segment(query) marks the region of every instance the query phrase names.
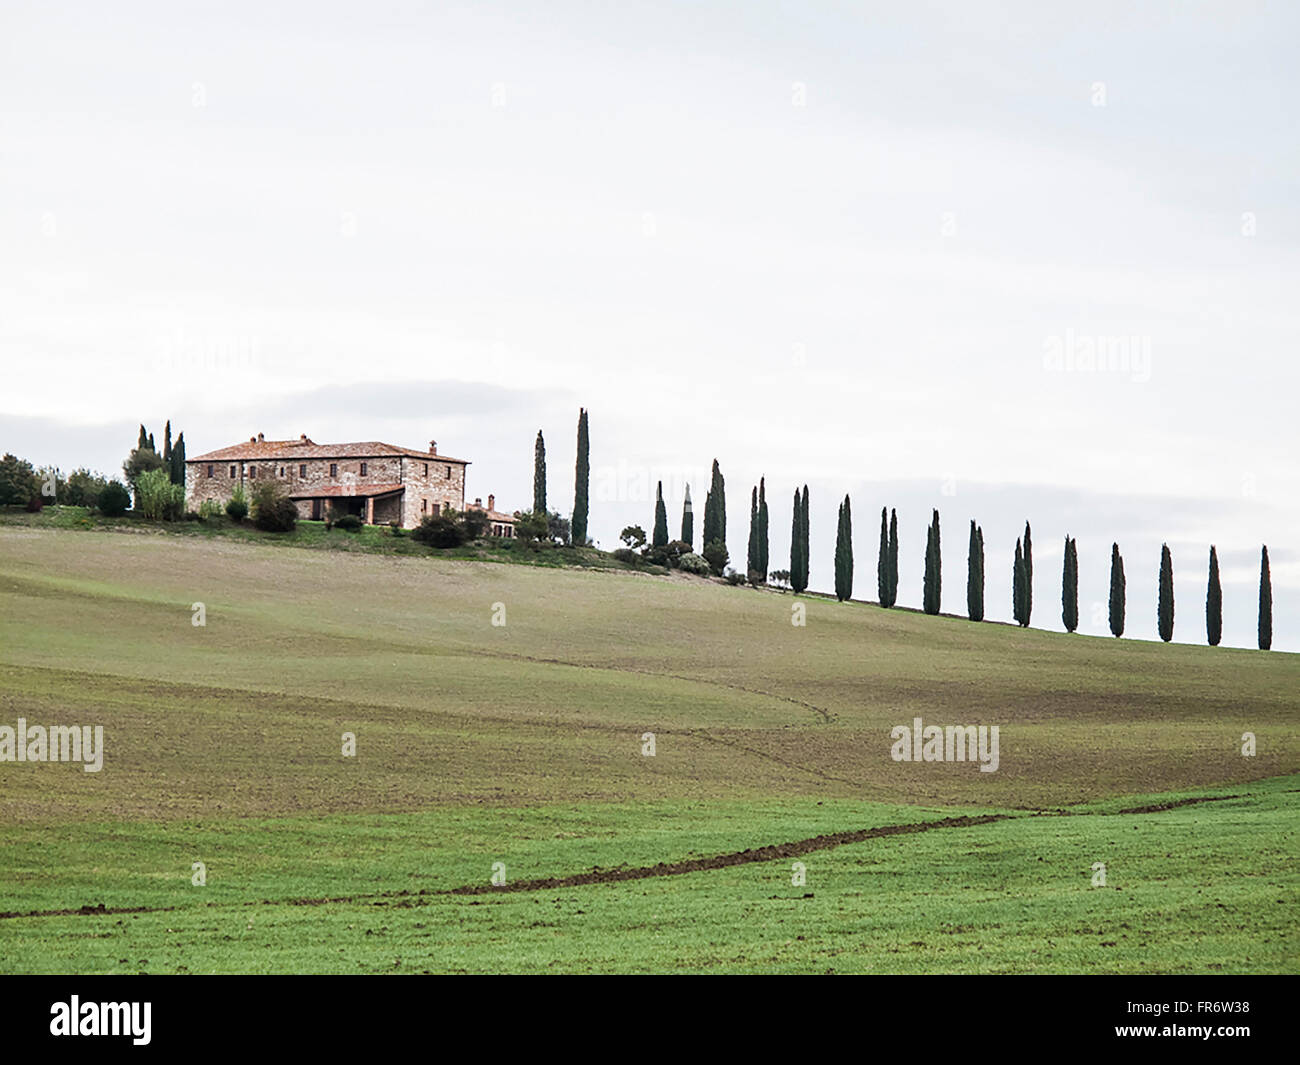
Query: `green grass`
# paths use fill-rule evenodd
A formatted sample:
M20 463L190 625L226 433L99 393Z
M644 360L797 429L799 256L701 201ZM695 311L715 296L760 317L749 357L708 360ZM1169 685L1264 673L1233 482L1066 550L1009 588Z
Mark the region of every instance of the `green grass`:
M360 552L343 557L235 536L152 535L0 524L0 723L104 723L105 769L0 763L0 912L142 907L143 913L0 918L0 968L10 972L460 971L1276 972L1300 969L1295 855L1300 774L1296 655L1086 638L807 599L807 627L790 625L790 596L683 578ZM497 861L511 882L724 854L838 832L993 812L1010 820L865 840L805 855L808 885L793 886L788 859L617 883L468 897L433 893L486 882ZM1002 768L891 761L889 729L918 715L935 724L999 724ZM1205 794L1237 797L1141 815L1119 810ZM357 734L358 757L340 758L342 732ZM192 862L207 863L207 886L190 884ZM1255 758L1239 753L1244 731L1259 737ZM1089 884L1096 861L1107 863L1107 887ZM191 626L192 603L205 603L207 626ZM640 755L645 731L656 733L657 755Z

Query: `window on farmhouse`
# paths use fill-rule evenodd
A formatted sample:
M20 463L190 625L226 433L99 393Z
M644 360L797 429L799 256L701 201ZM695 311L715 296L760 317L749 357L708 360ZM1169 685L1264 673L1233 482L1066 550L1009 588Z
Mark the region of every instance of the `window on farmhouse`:
M307 475L307 466L304 464L300 464L299 469L299 477L304 479Z
M232 479L236 477L236 466L232 464L229 468L229 475Z
M336 463L331 463L329 468L330 470L330 478L336 478L338 474L338 467Z
M447 465L446 470L446 475L448 479L452 479L452 467Z
M360 465L360 476L367 476L367 463L363 462Z
M285 466L284 468L283 466L279 468L279 477L284 478L286 474Z
M433 516L437 517L440 513L440 504L434 503L432 510Z
M248 473L250 479L255 479L257 474L257 468L254 466L250 466Z
M429 475L429 467L428 463L423 463L424 471L424 475L426 479Z
M213 478L214 474L214 464L208 464L206 468L206 476L209 478Z

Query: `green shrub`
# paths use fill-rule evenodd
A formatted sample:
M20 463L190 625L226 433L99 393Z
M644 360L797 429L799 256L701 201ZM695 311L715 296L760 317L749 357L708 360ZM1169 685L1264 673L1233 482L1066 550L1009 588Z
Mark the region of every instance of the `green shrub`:
M679 557L678 566L683 572L704 576L710 575L712 571L710 564L702 555L693 552L689 552Z
M346 514L333 521L333 527L348 532L356 532L361 530L364 524L359 516L352 514Z
M612 554L615 559L626 564L636 566L640 564L641 560L641 556L631 549L625 547L616 549Z
M65 486L63 504L75 506L96 507L101 494L107 486L106 478L85 468L79 468L69 475Z
M198 513L199 519L206 522L218 518L223 513L223 509L219 502L214 499L206 499L200 505Z
M236 523L242 522L249 512L249 502L242 484L236 486L230 499L225 506L225 512Z
M543 512L524 512L516 515L515 526L515 536L523 542L531 542L545 540L549 535L549 516Z
M718 540L714 540L704 547L702 552L703 556L709 563L714 574L721 575L724 571L729 560L729 554L724 543Z
M98 500L98 508L103 515L110 517L117 517L125 513L131 502L130 494L124 485L117 481L113 481L108 483L100 493Z
M162 468L147 470L139 476L136 482L136 506L141 516L149 520L174 520L182 515L184 507L184 487L172 483L168 471Z
M281 486L273 481L266 481L259 485L254 493L253 508L253 524L260 530L277 533L290 532L295 529L298 515L296 503L286 495Z
M746 583L746 575L728 567L725 572L724 576L728 584L735 586Z
M439 548L450 548L460 546L466 542L467 535L465 526L451 513L426 516L411 534L411 538L430 547Z
M0 461L0 505L9 504L26 505L34 495L38 494L40 486L31 463L21 459L10 453L6 453Z

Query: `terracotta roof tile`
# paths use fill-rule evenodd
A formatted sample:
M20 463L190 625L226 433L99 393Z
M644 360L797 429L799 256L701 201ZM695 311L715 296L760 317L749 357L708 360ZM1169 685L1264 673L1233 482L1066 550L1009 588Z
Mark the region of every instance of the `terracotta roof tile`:
M188 465L198 463L237 461L270 460L299 461L305 459L334 459L375 458L405 456L429 462L468 465L469 461L445 455L411 449L376 441L329 444L315 444L310 438L291 440L251 440L209 452L186 460Z

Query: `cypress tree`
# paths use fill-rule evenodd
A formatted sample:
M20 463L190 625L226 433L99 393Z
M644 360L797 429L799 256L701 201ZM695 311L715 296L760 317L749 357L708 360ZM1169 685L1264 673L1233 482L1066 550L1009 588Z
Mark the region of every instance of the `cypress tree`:
M538 431L535 443L534 494L533 503L533 512L539 514L547 514L546 471L545 446L542 430Z
M838 526L834 560L835 566L835 592L838 600L843 601L851 598L853 575L852 535L850 501L848 494L839 508Z
M1162 548L1158 590L1158 629L1160 637L1164 642L1170 642L1173 634L1174 620L1174 611L1172 557L1168 547L1165 543Z
M1016 544L1013 565L1013 618L1019 625L1024 626L1024 591L1025 573L1022 542L1018 537Z
M171 479L174 484L184 485L186 469L186 452L183 431L178 436L172 450L172 462Z
M1208 585L1207 589L1206 612L1207 642L1211 646L1219 646L1222 634L1222 595L1216 547L1212 545L1210 549Z
M973 621L982 621L984 612L983 559L980 532L973 518L970 524L970 535L968 553L968 617Z
M155 441L152 433L150 433L148 437L147 444L148 449L156 452Z
M702 548L706 548L715 541L726 544L725 484L716 458L712 464L711 486L706 498L703 533Z
M1062 601L1062 621L1067 632L1072 633L1076 631L1078 626L1078 588L1077 545L1075 540L1066 535L1063 565Z
M654 523L652 538L652 547L666 547L669 541L666 509L662 491L662 481L657 484L657 492Z
M889 608L889 552L888 519L887 508L882 506L877 574L878 592L878 600L882 607Z
M681 540L693 549L693 514L689 483L685 488L681 527Z
M143 450L150 447L148 434L146 432L145 428L142 423L139 428L139 437L137 447L138 450Z
M166 467L171 471L172 449L172 441L170 420L168 419L165 426L164 448L161 456Z
M936 508L933 512L931 524L927 534L927 544L923 588L923 608L926 613L936 615L940 612L941 598L941 560L939 514Z
M760 477L758 504L758 535L757 552L758 570L761 576L760 581L766 584L769 560L769 514L765 496L765 478Z
M751 505L749 534L747 548L747 575L758 571L758 489L755 485L751 492Z
M1117 638L1122 636L1125 625L1125 609L1126 587L1123 562L1117 543L1112 546L1112 559L1109 604L1109 623L1112 634Z
M1033 591L1033 571L1031 534L1030 523L1026 521L1023 545L1024 579L1023 624L1027 628L1030 624L1032 611Z
M802 592L806 586L802 582L801 550L802 542L801 499L799 489L795 488L793 502L793 512L791 532L790 570L792 590L797 593Z
M890 519L890 538L889 555L890 559L889 588L889 607L896 605L898 582L899 547L897 519L895 510L891 510Z
M1259 599L1258 644L1260 650L1270 650L1272 639L1272 600L1270 567L1267 547L1263 546L1261 556L1261 565Z
M802 492L802 501L800 507L800 569L801 590L808 588L810 573L810 521L809 492L808 485L804 484Z
M587 537L589 514L589 451L588 418L585 408L581 408L577 428L577 454L575 468L575 496L571 530L572 542L580 546L587 544Z

